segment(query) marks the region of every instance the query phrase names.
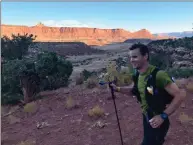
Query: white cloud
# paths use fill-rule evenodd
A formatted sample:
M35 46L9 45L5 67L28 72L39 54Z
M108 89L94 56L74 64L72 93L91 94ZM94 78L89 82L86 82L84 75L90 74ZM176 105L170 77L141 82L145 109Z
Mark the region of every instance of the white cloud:
M97 28L108 28L110 27L97 21L82 22L75 20L58 20L60 21L52 20L46 20L48 21L43 21L42 23L47 26L56 27L82 27Z
M52 20L46 20L48 21L43 21L42 23L47 26L58 27L91 27L89 25L76 20L62 20L58 21Z

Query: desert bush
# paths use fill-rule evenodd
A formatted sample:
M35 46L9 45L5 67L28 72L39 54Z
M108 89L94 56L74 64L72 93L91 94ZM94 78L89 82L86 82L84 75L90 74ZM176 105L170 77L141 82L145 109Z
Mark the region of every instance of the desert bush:
M120 75L119 79L120 83L120 84L124 85L128 85L131 84L132 80L132 79L131 75L121 74Z
M102 117L100 116L104 115L104 110L98 105L97 105L88 111L88 115L91 117Z
M107 65L106 69L107 71L105 77L104 75L104 80L107 82L111 82L115 80L117 77L118 79L119 73L117 69L117 66L116 61L110 61Z
M55 55L57 54L52 52L46 52L48 53L43 53L38 55L36 63L36 70L41 80L45 80L49 83L45 83L41 84L43 90L46 89L52 90L63 86L67 86L69 82L68 81L69 78L72 73L73 69L72 63L59 56ZM44 85L46 86L43 86Z
M90 77L92 78L88 78L86 82L86 87L90 89L92 89L96 87L98 83L97 79L94 77Z
M118 83L119 81L121 85L127 85L131 84L132 80L132 72L133 74L132 70L133 71L131 66L128 65L128 67L125 67L121 69L119 74L118 81Z
M2 63L2 104L10 104L8 103L14 104L20 102L20 100L23 100L23 94L20 81L20 77L24 74L36 74L40 79L40 90L56 89L62 86L68 86L68 79L72 73L73 69L72 63L59 56L56 55L56 53L48 52L43 52L36 56L28 58L23 56L25 56L28 54L28 50L29 46L33 45L33 40L34 42L36 35L34 38L32 34L18 35L20 34L16 35L12 35L12 40L5 36L1 38L2 50L2 56L4 60Z
M76 85L79 85L84 83L88 78L92 77L96 77L97 76L97 72L93 71L94 72L91 72L85 69L80 73L80 75L76 77Z
M56 55L55 53L46 52L41 54L36 58L31 59L13 60L9 60L2 64L2 104L16 104L22 100L23 100L23 94L20 82L20 75L24 73L25 72L33 72L37 74L39 76L40 80L40 90L51 90L68 85L69 78L73 70L73 68L71 62L67 61L64 59Z
M160 45L167 49L168 47L172 47L174 48L179 47L183 47L187 49L192 50L193 48L193 36L191 37L187 37L175 39L170 39L160 40L152 41L148 44L149 46L153 45L157 46L155 45L159 46Z
M150 57L150 64L154 65L160 68L161 69L165 69L163 70L170 68L172 65L172 61L170 56L164 53L154 53L156 54L151 54Z
M170 76L172 76L176 78L188 78L192 76L193 76L193 68L184 68L178 69L172 68L167 71L168 72Z
M5 36L4 35L1 39L1 56L5 59L11 60L16 59L20 59L20 61L23 57L23 56L27 54L29 46L32 45L34 40L35 40L36 36L35 37L31 34L29 35L27 34L23 35L17 34L19 35L13 35L12 34L11 39Z
M120 68L122 66L127 66L128 64L128 58L119 57L114 61L116 61L116 65Z
M76 85L80 85L84 83L84 79L83 75L80 74L77 78L76 76Z
M82 74L84 78L84 80L86 80L93 75L93 72L91 72L87 70L84 69L82 72Z
M118 72L117 67L117 66L116 62L109 62L109 64L108 64L106 69L107 71L107 73L103 76L104 77L100 79L102 79L106 82L113 81L115 80L118 86L119 85L127 85L131 83L132 79L132 67L129 65L125 67L123 65ZM125 68L122 68L123 67Z
M10 103L11 104L18 103L23 99L22 92L21 88L19 75L23 72L22 71L27 69L27 68L24 61L22 60L11 60L4 63L2 65L2 77L1 75L2 83L1 81L2 87L2 96L1 98L2 104L6 104Z

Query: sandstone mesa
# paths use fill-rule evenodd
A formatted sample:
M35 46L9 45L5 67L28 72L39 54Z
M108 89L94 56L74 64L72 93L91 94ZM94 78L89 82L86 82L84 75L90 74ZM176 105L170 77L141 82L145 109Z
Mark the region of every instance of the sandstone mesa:
M83 28L77 27L48 27L41 23L36 24L38 25L32 26L28 26L8 25L2 24L1 27L2 36L5 36L4 35L9 37L13 34L21 34L21 35L26 33L36 35L37 37L35 41L42 42L83 42L87 44L88 45L103 45L118 42L123 42L128 39L137 39L135 38L143 39L143 38L155 40L158 39L165 39L169 38L166 36L152 35L148 30L144 29L134 32L130 32L123 29L105 29L93 28L89 28L81 27Z

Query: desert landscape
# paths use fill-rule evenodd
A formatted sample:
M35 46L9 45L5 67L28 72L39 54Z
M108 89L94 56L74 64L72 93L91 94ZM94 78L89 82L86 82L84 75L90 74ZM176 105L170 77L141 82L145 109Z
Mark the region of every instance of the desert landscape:
M111 91L108 86L109 82L113 82L119 86L129 86L132 82L132 75L134 71L130 61L129 48L134 44L141 43L148 46L150 55L149 60L150 64L154 65L167 72L181 90L185 97L179 108L169 117L170 123L170 127L164 145L193 145L193 41L192 20L193 6L191 2L183 2L179 3L173 2L120 2L116 1L112 2L45 2L9 2L3 1L1 4L1 17L2 21L1 26L1 144L4 145L141 145L144 136L141 104L138 103L136 96L132 95L115 92L115 99L112 98ZM123 142L121 143L119 128L116 114L118 114Z
M86 82L77 85L77 78L84 69L91 72L95 71L100 75L102 70L106 68L109 62L115 61L119 58L123 58L128 59L128 49L132 44L140 42L150 46L152 54L163 54L160 59L168 59L168 67L177 69L188 68L193 68L193 48L192 50L193 37L176 39L169 38L155 37L145 30L131 34L127 33L123 30L108 30L89 29L89 30L78 28L80 29L69 28L63 29L46 27L41 23L36 26L31 28L15 26L10 26L2 25L2 31L3 35L11 36L10 33L29 33L33 32L37 37L37 41L35 41L33 47L30 47L28 55L29 58L43 51L54 52L72 62L73 66L73 71L70 77L70 83L68 87L63 87L53 90L42 91L38 94L43 98L38 100L30 102L24 106L18 105L14 106L6 105L1 107L1 116L2 124L1 143L4 145L116 145L121 144L113 102L110 92L106 86L100 86L96 81L94 87L88 87ZM170 117L171 125L166 141L165 145L192 145L193 143L193 78L188 76L187 78L176 78L176 82L179 87L184 90L186 94L186 98L177 111ZM142 124L142 113L136 99L131 96L123 95L116 93L116 102L124 141L124 145L139 145L142 140L143 133ZM191 44L191 48L186 47L187 42ZM178 44L178 46L173 46L173 43ZM97 35L90 35L91 32ZM91 39L87 36L93 36ZM96 37L101 39L97 41ZM62 38L56 41L56 38ZM104 36L100 38L99 35ZM63 35L59 33L64 33ZM111 35L110 37L105 37Z
M150 48L152 48L151 53L157 53L162 52L166 54L172 58L172 67L176 68L187 67L193 67L193 62L191 58L193 57L193 50L191 49L192 43L192 37L187 37L188 40L178 38L181 40L176 41L177 37L173 37L165 35L154 35L149 31L145 29L137 31L132 33L123 29L119 30L109 29L85 28L75 28L65 27L67 28L50 27L46 26L40 22L36 25L31 27L25 26L1 25L2 32L2 36L6 36L10 37L12 33L13 34L32 34L37 36L35 40L35 45L30 49L31 53L37 53L40 51L51 51L68 58L68 59L75 64L72 78L75 74L79 73L85 69L93 71L105 68L109 61L115 60L119 57L128 57L128 48L133 44L139 42L145 44L149 44ZM81 63L83 61L87 63L83 63L77 67L77 63ZM190 48L187 50L185 45L190 45ZM174 47L170 44L175 43ZM166 41L166 46L163 45ZM100 37L100 40L96 39ZM97 42L93 41L97 40Z
M40 94L46 97L41 100L28 104L29 106L25 108L20 108L15 113L5 117L2 116L2 145L54 145L72 145L116 145L121 144L114 108L112 100L106 99L111 96L110 92L103 88L97 87L93 89L88 89L81 85L79 86L75 86L71 88L63 88L53 91L47 91ZM141 112L139 105L133 97L131 96L116 94L117 98L116 101L124 143L124 145L139 145L143 136ZM193 141L193 134L192 129L193 123L192 90L184 88L187 92L187 96L185 101L176 113L170 117L171 125L166 141L165 145L192 145ZM14 110L19 106L14 107L2 109L2 115ZM192 85L193 80L182 80L178 83L182 83L185 86ZM89 116L89 112L93 109L95 113Z

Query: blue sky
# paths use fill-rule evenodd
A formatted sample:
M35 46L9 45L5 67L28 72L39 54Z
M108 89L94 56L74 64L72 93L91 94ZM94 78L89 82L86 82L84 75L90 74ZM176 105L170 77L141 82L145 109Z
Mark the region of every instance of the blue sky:
M26 25L31 26L35 25L39 22L41 22L48 26L65 27L83 27L106 28L121 28L125 29L129 31L136 31L144 28L148 30L153 33L168 32L172 32L191 31L193 26L193 2L2 2L1 9L2 7L1 20L2 18L1 24Z

